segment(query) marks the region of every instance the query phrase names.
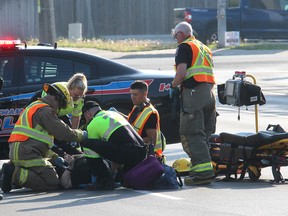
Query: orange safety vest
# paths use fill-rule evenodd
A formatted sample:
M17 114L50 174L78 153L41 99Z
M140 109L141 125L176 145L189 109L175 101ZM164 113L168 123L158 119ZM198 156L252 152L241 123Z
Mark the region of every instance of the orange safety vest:
M34 128L32 126L33 115L35 114L37 110L45 106L49 105L41 101L37 100L26 107L20 115L9 138L8 142L23 142L31 138L38 140L45 143L50 147L54 146L53 145L54 137L48 134L48 133L42 126L38 125Z
M144 108L142 112L140 112L136 119L131 124L137 133L142 137L144 126L149 118L153 113L157 115L157 128L156 126L157 133L157 137L156 142L154 148L154 152L156 155L157 156L162 156L163 152L164 149L166 144L162 142L161 132L160 127L160 117L158 111L151 105L149 105ZM129 114L128 117L128 122L130 118L136 107L135 105L132 110Z
M191 63L191 67L188 68L186 72L185 80L190 79L188 78L192 77L198 82L204 82L211 83L215 84L215 81L212 68L213 66L212 53L210 49L202 43L200 41L196 40L194 36L190 37L181 43L186 43L191 47L193 54L192 60Z

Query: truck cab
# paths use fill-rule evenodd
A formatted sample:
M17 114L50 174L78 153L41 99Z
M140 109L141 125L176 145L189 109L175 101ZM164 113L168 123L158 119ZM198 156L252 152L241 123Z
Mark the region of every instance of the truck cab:
M227 22L227 31L239 31L241 39L270 39L275 40L284 39L288 40L288 0L227 0L226 16ZM186 8L174 8L174 24L176 24L180 21L187 21L192 25L196 38L207 44L211 43L218 40L217 27L218 23L217 18L217 8L197 8L190 7Z
M251 39L288 39L288 0L273 0L275 1L267 0L242 0L241 17L241 37Z

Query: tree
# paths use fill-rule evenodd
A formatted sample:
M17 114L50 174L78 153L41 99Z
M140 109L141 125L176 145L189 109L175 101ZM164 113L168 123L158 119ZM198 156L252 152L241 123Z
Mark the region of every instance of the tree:
M226 7L227 3L226 0L218 0L217 5L217 11L218 29L218 42L217 46L218 48L222 48L225 47L225 41L226 23Z
M54 7L53 0L38 0L38 4L40 4L39 23L39 40L40 42L54 44L56 40L55 18L54 13Z

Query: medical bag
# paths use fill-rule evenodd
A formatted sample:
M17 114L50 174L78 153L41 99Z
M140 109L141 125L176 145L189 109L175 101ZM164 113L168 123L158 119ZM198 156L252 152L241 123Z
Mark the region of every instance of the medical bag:
M239 107L244 105L246 106L255 105L257 104L262 105L266 103L265 97L264 96L259 86L245 80L245 75L235 73L235 74L232 79L226 80L225 84L221 84L217 86L219 102L222 104L226 104Z

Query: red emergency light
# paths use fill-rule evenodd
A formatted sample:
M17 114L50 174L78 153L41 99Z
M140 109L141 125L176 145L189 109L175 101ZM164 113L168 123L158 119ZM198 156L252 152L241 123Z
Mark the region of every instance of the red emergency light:
M192 16L191 12L187 11L185 11L184 14L184 20L189 23L193 22L192 21Z
M19 40L0 40L0 49L14 49L16 46L21 44L21 41Z

